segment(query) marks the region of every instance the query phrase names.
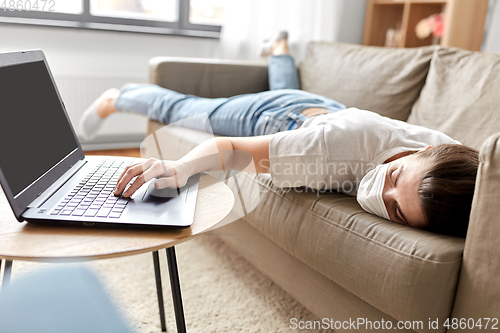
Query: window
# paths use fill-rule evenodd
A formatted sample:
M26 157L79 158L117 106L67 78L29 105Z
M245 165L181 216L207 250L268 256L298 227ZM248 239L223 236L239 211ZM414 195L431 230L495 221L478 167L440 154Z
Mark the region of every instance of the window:
M48 11L54 10L55 12L71 14L79 14L83 12L83 5L81 0L68 0L64 1L55 2L51 1L45 2L40 2L37 6L41 6L45 5ZM36 4L36 1L30 0L32 1L24 1L25 10L29 10L29 3L32 7L32 10L37 10L33 8ZM38 9L43 11L43 9Z
M94 29L180 35L217 38L219 34L223 20L226 0L0 0L0 22L8 23L42 25Z
M173 22L178 21L177 4L177 0L141 0L127 1L105 0L90 0L90 12L92 16L111 17L119 17L123 18L147 20Z
M190 0L190 13L189 17L190 23L197 24L222 25L224 16L225 4L225 0Z

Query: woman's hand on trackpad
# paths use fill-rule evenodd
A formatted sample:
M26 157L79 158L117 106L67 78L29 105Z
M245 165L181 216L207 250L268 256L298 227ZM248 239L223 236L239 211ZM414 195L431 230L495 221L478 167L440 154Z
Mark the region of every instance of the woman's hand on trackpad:
M124 197L129 197L135 193L142 185L154 178L158 178L154 184L157 189L170 188L179 188L185 185L188 179L191 175L187 164L181 163L177 161L163 161L153 158L151 158L145 161L126 167L121 175L114 190L115 195L121 195ZM138 177L133 182L127 190L127 186L134 177Z

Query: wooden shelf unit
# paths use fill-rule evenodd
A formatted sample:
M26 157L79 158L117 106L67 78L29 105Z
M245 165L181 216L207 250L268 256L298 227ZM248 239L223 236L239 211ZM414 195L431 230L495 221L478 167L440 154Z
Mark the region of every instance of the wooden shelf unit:
M363 45L384 46L388 29L401 29L401 39L398 47L415 47L433 44L433 36L421 40L416 36L415 28L420 20L445 11L445 26L440 45L479 51L482 44L484 25L488 8L488 0L368 0L366 10L363 37Z

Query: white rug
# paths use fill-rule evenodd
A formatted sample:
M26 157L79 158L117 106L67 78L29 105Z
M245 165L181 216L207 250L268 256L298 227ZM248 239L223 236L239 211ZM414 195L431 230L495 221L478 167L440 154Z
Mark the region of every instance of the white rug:
M299 332L290 328L290 318L307 321L318 319L311 313L229 247L215 235L203 235L176 247L186 322L189 332ZM137 332L161 332L153 267L152 253L123 258L102 260L82 264L95 271L102 281L132 329ZM176 332L175 319L170 290L170 284L166 259L166 253L162 250L160 256L168 332ZM44 264L16 261L14 265L13 280L31 271L53 266L56 264ZM310 330L307 332L327 332L322 330Z

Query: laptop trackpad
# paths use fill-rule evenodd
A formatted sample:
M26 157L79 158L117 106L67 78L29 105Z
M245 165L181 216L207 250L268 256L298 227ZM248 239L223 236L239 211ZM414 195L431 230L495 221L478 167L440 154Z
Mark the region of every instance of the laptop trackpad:
M154 181L150 181L149 185L142 198L142 201L146 202L150 202L159 204L160 203L164 203L169 201L180 196L181 201L186 201L186 195L187 197L189 187L187 183L183 188L173 188L157 189L154 185Z
M128 203L126 213L121 217L126 221L130 220L139 223L141 223L136 221L147 221L151 224L163 224L173 226L188 226L192 224L196 202L199 174L189 179L187 185L179 189L168 189L168 191L163 193L163 197L151 194L150 188L154 186L152 181L139 190L132 196L132 200Z

